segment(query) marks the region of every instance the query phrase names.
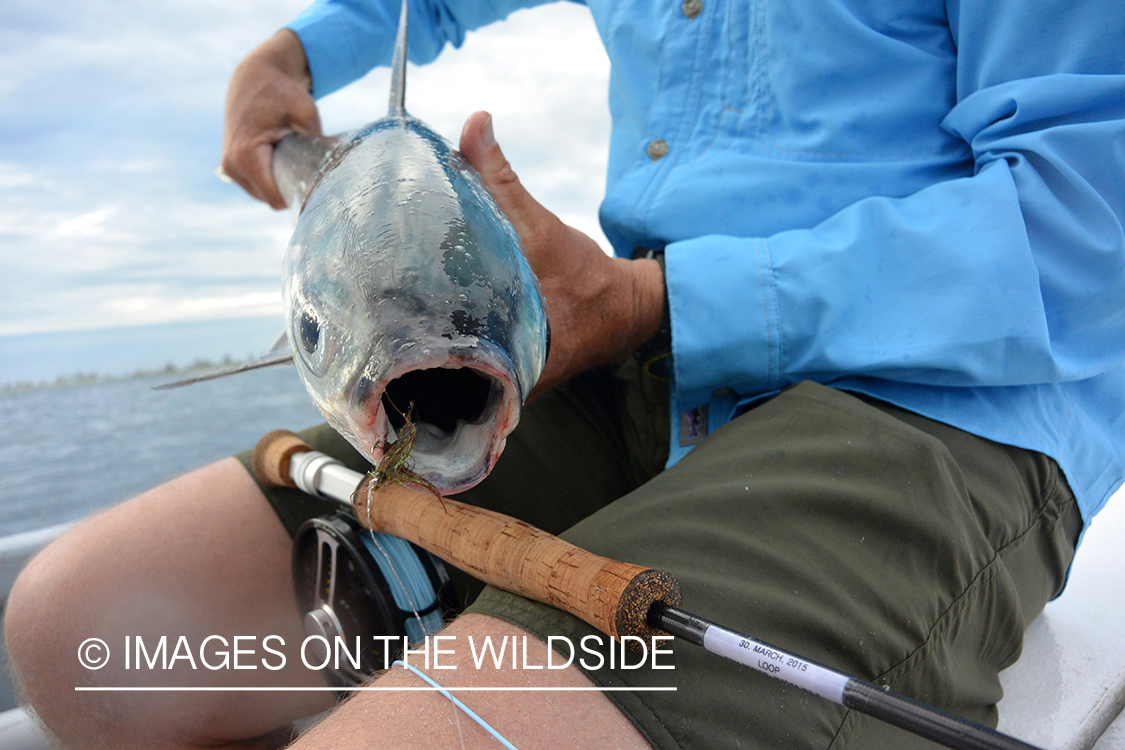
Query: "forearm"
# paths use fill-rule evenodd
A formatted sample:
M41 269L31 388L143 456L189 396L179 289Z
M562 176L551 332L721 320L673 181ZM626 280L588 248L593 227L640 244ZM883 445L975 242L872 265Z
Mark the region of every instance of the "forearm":
M299 37L307 52L312 72L312 93L319 99L356 80L377 66L388 66L391 62L400 4L400 0L318 0L286 27ZM424 64L436 58L446 44L460 48L468 31L504 18L516 9L540 4L548 0L503 0L485 3L474 0L417 0L411 2L408 50L409 59L416 64Z
M937 183L904 198L871 197L848 206L817 226L755 239L707 236L668 245L667 259L678 388L693 405L723 385L745 394L766 392L805 378L828 382L838 377L867 376L919 384L950 386L1011 386L1085 379L1125 364L1125 325L1119 303L1125 292L1125 204L1118 189L1123 164L1107 156L1125 129L1125 110L1120 103L1121 79L1030 80L980 94L960 104L947 119L975 149L977 173Z

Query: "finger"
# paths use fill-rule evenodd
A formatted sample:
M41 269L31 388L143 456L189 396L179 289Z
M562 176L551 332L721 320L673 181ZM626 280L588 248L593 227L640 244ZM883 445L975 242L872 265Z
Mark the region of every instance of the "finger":
M276 209L285 208L285 203L278 192L271 173L272 144L267 142L239 148L235 147L224 151L221 163L224 172L252 196L267 203Z
M322 131L318 111L313 98L309 97L294 101L294 108L286 127L276 129L265 134L265 141L254 146L249 163L248 179L254 189L251 193L275 209L284 209L287 205L277 186L273 173L272 166L274 148L286 135L295 134L311 137L322 136Z
M311 137L323 135L318 109L315 101L307 90L302 89L299 94L293 98L290 124L292 128L292 132Z
M251 177L251 181L259 194L255 196L269 204L273 208L278 210L286 208L287 204L277 187L272 170L274 143L266 143L256 146L253 153L255 173Z
M561 222L526 191L495 139L491 115L484 111L475 113L468 118L462 132L460 143L461 153L481 176L484 183L503 212L513 224L525 244L542 236L545 232L561 230Z
M267 203L274 209L284 209L287 204L277 188L272 169L273 150L276 144L287 135L294 133L305 135L321 135L319 120L314 120L313 127L298 125L278 128L260 134L256 142L243 145L236 143L224 149L221 162L224 172L247 191L252 196Z

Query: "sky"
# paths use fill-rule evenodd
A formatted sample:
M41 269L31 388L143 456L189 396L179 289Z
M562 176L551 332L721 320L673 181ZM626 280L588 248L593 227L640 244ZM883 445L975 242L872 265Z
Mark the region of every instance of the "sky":
M4 274L0 297L0 383L94 370L130 370L164 366L185 322L270 316L280 321L281 260L293 223L287 212L275 212L217 178L227 79L242 56L303 10L304 0L57 0L5 0L0 5L0 266ZM607 107L608 64L586 9L569 2L514 13L508 20L471 33L460 50L447 49L435 64L408 69L407 109L455 142L465 118L478 108L492 111L498 140L531 193L566 220L607 245L597 225L596 211L603 193L609 122ZM390 72L378 70L320 102L324 132L344 132L385 115ZM213 351L195 341L181 359L240 357L271 342L227 340L212 323ZM116 331L123 343L108 363L105 354ZM244 336L246 327L231 326L231 336ZM148 337L129 333L148 328Z

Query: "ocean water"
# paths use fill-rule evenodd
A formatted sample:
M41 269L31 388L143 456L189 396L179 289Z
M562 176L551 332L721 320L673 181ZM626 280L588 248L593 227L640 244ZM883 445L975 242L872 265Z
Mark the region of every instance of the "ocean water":
M277 367L170 391L154 391L150 388L170 378L158 378L92 383L0 394L0 536L75 520L205 464L253 446L264 433L279 428L298 430L322 421L292 367Z

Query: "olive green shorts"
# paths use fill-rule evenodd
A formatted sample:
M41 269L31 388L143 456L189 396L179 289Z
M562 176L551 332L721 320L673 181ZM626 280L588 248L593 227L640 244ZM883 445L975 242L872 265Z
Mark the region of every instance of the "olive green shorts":
M629 368L589 372L527 406L493 474L459 499L513 515L604 556L669 571L679 578L686 610L736 631L983 723L995 725L1001 691L997 674L1018 658L1025 627L1062 588L1082 523L1073 496L1054 462L1040 454L997 444L887 405L812 383L801 383L746 412L709 436L672 469L661 471L667 451L668 416L664 389ZM935 745L678 641L662 661L675 669L597 669L586 674L603 687L677 687L675 692L606 692L653 746L661 748L929 748ZM488 587L462 575L455 582L474 611L502 618L542 638L561 636L574 645L595 630L558 610ZM293 492L269 490L271 502L290 531L324 507ZM325 427L308 433L317 446L361 470L364 461Z

